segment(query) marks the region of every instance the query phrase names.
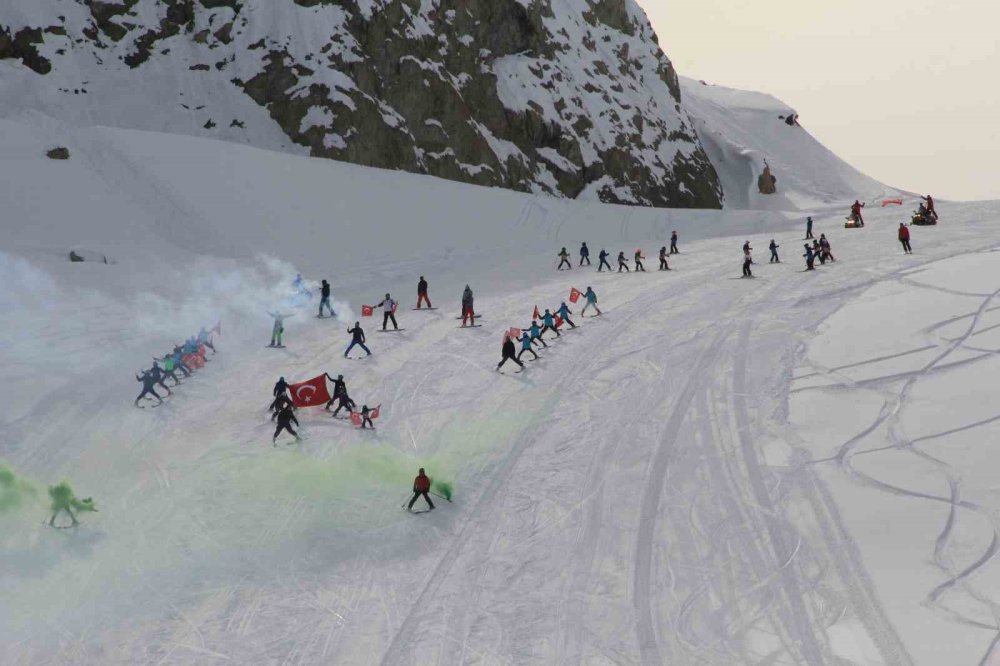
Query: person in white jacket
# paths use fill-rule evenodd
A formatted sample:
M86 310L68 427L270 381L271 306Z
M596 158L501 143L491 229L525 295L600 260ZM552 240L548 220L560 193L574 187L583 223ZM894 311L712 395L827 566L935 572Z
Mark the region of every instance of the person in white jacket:
M382 329L383 331L387 329L387 324L391 319L395 330L400 330L394 315L398 304L390 297L390 294L386 293L384 300L375 306L383 308L383 322Z

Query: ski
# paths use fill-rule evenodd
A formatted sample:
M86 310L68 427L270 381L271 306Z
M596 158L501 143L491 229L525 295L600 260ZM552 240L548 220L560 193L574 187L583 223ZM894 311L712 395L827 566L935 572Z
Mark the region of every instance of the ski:
M484 315L478 314L477 314L472 317L475 320L482 319ZM456 320L460 321L464 319L464 317L460 316L454 318Z
M83 525L83 523L79 521L77 523L68 525L57 525L51 524L46 521L42 521L42 524L46 526L54 529L63 530L72 529Z
M401 328L397 329L377 329L376 332L381 333L391 333L402 332L406 330L405 328Z
M410 308L414 311L433 311L439 309L435 307L428 307L426 308Z
M268 345L264 347L266 348L279 349L283 349L286 347L283 345Z
M476 328L480 328L484 325L480 324L473 324L471 325L465 325L457 327L457 328L461 329Z

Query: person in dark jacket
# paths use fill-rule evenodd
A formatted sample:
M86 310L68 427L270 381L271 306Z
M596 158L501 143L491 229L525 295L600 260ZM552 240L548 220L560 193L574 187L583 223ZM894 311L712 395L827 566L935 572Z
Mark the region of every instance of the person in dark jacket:
M752 249L748 240L743 247L744 254L743 273L743 278L752 278L751 265L753 262L751 253Z
M466 327L466 325L475 325L474 300L473 293L469 285L466 285L462 295L461 303L462 305L462 327Z
M523 363L516 357L516 348L513 341L509 336L505 336L502 348L502 358L497 366L497 370L500 370L507 360L511 360L523 369L524 367Z
M346 392L342 392L336 399L338 400L338 405L331 416L337 417L341 409L346 409L349 415L356 407L356 403L350 398Z
M821 265L825 264L826 260L825 254L823 254L822 249L818 240L814 239L813 241L812 248L811 248L815 257L819 258Z
M371 418L370 417L370 410L367 405L363 405L360 412L361 418L361 424L360 428L363 429L369 428L374 430L374 426Z
M421 303L425 301L428 308L432 308L432 306L428 296L428 284L424 277L425 276L420 276L417 287L418 295L417 309L421 309Z
M145 371L140 375L136 375L136 380L142 383L142 391L136 399L134 403L137 407L140 400L147 395L151 394L158 399L160 405L163 401L162 398L156 393L155 388L156 382L152 375L149 371Z
M557 270L563 270L563 265L565 265L567 270L572 268L571 262L568 261L569 254L564 246L559 253L560 261Z
M666 246L662 246L659 251L659 270L670 270L667 259L667 250Z
M321 286L321 300L320 302L318 316L322 318L324 316L323 311L324 305L327 309L331 317L335 317L336 315L330 304L330 286L327 281L324 279Z
M812 230L813 228L813 219L811 217L807 217L806 230L806 235L805 240L813 239L814 238Z
M861 211L865 206L865 204L860 202L857 199L851 207L851 213L852 219L856 220L859 226L864 226L864 222L863 217Z
M627 259L626 259L623 251L620 251L618 257L618 272L620 273L623 269L627 272L630 272L629 266L627 264Z
M809 244L804 244L805 253L802 256L806 258L807 270L814 270L814 261L815 257L812 249Z
M325 409L329 410L332 404L337 401L342 394L346 394L346 381L345 383L342 373L335 378L325 373L326 378L333 383L332 398L325 404Z
M583 266L586 261L587 266L591 265L589 257L589 249L587 246L586 242L583 242L579 251L580 257L580 262L579 266Z
M906 254L912 254L912 249L910 245L910 234L909 230L904 223L900 223L898 234L898 238Z
M272 395L276 397L280 395L286 395L289 385L286 381L284 377L280 377L276 383L273 389Z
M634 255L635 265L635 270L645 272L644 266L642 262L644 258L642 254L641 249L637 249Z
M370 356L372 353L365 344L365 335L363 330L360 326L359 322L355 322L354 328L347 329L347 332L352 335L352 341L344 353L344 357L346 358L355 345L359 346Z
M929 194L925 197L921 197L926 203L927 214L935 220L938 220L938 216L935 209L935 203L933 197Z
M272 441L272 445L276 447L276 439L282 430L286 430L295 437L296 442L300 441L300 437L291 426L293 422L297 427L299 424L295 416L291 406L286 406L276 413L277 426Z
M675 229L671 234L670 245L670 253L671 255L680 253L677 247L678 234Z
M609 272L613 270L609 263L607 261L609 254L603 248L599 254L599 272L602 272L604 267L608 268Z
M780 246L776 243L774 239L771 239L769 246L769 249L771 253L770 263L781 263L777 251Z
M832 253L832 249L830 244L828 240L825 236L825 234L821 234L819 241L820 248L824 258L832 262L836 261Z
M294 409L294 406L290 398L286 394L282 393L277 395L269 407L272 412L272 422L276 420L278 415L281 410L287 407Z
M430 478L426 476L424 468L420 468L413 484L413 496L408 505L407 509L411 510L418 498L423 497L429 506L429 510L433 510L435 507L429 496L431 488L431 482Z

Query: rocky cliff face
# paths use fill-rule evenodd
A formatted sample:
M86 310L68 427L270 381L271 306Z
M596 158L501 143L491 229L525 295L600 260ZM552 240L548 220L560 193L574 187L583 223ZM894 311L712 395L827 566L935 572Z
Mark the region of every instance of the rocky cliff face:
M311 155L492 186L628 204L677 207L720 207L721 184L682 106L677 77L641 9L631 0L112 0L8 0L0 6L0 95L0 114L31 108L69 120L211 136L274 148L307 150Z

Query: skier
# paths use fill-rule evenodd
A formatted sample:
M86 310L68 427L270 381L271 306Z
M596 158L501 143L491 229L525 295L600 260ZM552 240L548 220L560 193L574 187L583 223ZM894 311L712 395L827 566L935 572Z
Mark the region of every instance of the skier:
M164 378L169 377L175 381L175 386L180 384L175 372L177 368L173 356L169 354L161 358L154 357L154 362L163 362L163 370Z
M350 398L345 391L338 396L338 405L331 415L336 418L341 409L346 409L349 415L356 407L356 403Z
M197 342L204 345L209 348L213 351L213 355L217 353L216 349L210 335L207 330L202 326L196 338Z
M560 262L558 266L557 270L563 270L564 263L568 270L572 268L571 264L568 259L569 254L564 246L558 255L560 258Z
M148 394L151 394L157 398L158 404L162 404L163 400L156 392L154 387L156 382L151 374L147 371L140 375L136 375L136 380L142 383L142 391L136 399L134 404L137 408L140 400Z
M561 319L575 329L576 325L570 320L569 315L573 314L564 301L561 305L557 312Z
M939 218L936 212L934 200L930 194L925 197L921 197L926 203L926 208L928 215L932 217L935 221Z
M776 243L774 239L771 239L769 246L769 249L771 253L771 257L769 263L781 263L777 251L780 246Z
M321 300L319 306L318 318L324 317L323 311L324 305L329 312L331 317L335 317L336 315L330 304L330 286L326 279L323 278L321 288Z
M545 331L551 330L560 338L561 334L555 326L554 315L552 315L549 309L546 309L542 317L543 326L539 335L540 340Z
M184 356L182 347L179 345L175 345L172 354L172 356L175 366L183 372L186 378L191 376L192 372L190 367L182 360Z
M645 257L641 254L641 249L637 249L634 254L635 266L635 270L645 272L644 265L643 267L642 261Z
M532 341L540 343L543 347L547 348L547 344L541 336L542 332L543 332L536 320L533 320L531 326L527 329L522 329L522 332L526 332L530 333Z
M671 235L670 244L670 253L671 255L680 253L677 247L677 243L678 237L676 230L674 230Z
M662 246L659 251L659 270L671 270L668 265L667 258L667 250L666 246Z
M583 316L588 308L593 306L597 313L596 317L602 314L600 309L597 305L597 297L595 292L588 286L585 293L586 304L585 305L581 312L581 317Z
M618 272L620 273L624 267L625 272L630 272L625 256L623 251L620 251L618 257Z
M299 425L291 406L286 406L277 412L277 426L272 441L272 445L276 447L276 439L282 430L286 430L295 437L296 442L301 441L300 437L291 426L293 422L297 427Z
M860 203L857 199L851 207L851 217L857 222L859 226L864 227L864 222L863 217L861 213L861 209L865 207L865 203Z
M599 254L599 272L602 272L604 267L607 267L610 273L612 271L612 267L610 265L607 261L609 255L604 248Z
M360 322L355 322L354 328L348 328L347 332L352 335L352 341L344 353L344 357L347 358L352 348L357 345L361 347L369 357L372 353L365 344L365 335L363 330L360 326Z
M360 415L362 420L360 428L363 429L369 428L374 429L373 423L370 417L370 410L367 405L363 405L361 409Z
M413 506L419 497L423 496L429 506L429 510L434 510L435 507L429 496L431 485L431 480L426 476L424 468L420 468L418 474L413 483L413 496L408 505L407 510L411 512Z
M819 241L814 239L812 246L812 250L815 256L819 258L821 265L825 265L826 261L826 257L821 248Z
M286 394L282 393L277 395L269 407L272 413L271 421L275 421L280 411L287 407L294 409L294 406L290 398Z
M743 273L743 278L752 278L753 276L750 267L752 263L752 254L751 256L752 249L750 246L749 241L746 241L743 247L744 254Z
M432 308L431 302L429 301L428 294L428 286L427 282L423 276L420 276L417 287L418 295L417 309L421 309L421 303L426 302L428 308Z
M910 245L910 234L909 230L904 223L900 223L898 234L898 238L906 254L912 254L912 249Z
M325 404L325 409L329 410L331 406L342 394L346 394L346 384L341 373L335 379L327 373L325 373L326 378L332 382L333 382L332 398Z
M162 371L157 362L154 359L154 364L149 371L148 371L154 383L163 387L166 391L168 396L172 394L171 390L169 388L164 382L166 376Z
M80 523L73 512L73 508L80 512L86 511L91 512L98 512L91 498L77 499L72 489L66 481L53 486L49 486L48 491L51 501L51 509L53 513L47 525L54 527L54 522L59 513L64 511L71 517L73 527Z
M592 264L591 263L589 257L589 249L587 246L586 242L583 242L579 251L580 257L580 262L579 266L583 266L585 261L588 266Z
M473 292L467 283L462 295L462 327L466 327L466 321L470 325L475 325L474 302Z
M516 357L516 349L513 341L509 336L505 336L502 348L502 359L497 365L498 372L506 362L507 360L511 360L523 369L525 365ZM534 334L532 334L532 338L535 338ZM533 329L535 326L533 323Z
M812 230L813 226L813 219L811 217L807 217L806 231L806 235L805 240L813 239L814 238Z
M518 361L525 352L531 352L535 360L540 358L533 348L532 346L533 340L529 333L525 332L521 337L515 339L521 343L521 348L516 357Z
M284 328L283 321L285 319L295 315L291 314L275 313L269 312L268 313L274 320L272 332L272 340L268 347L284 347L283 342L283 336Z
M394 315L396 310L397 304L394 300L392 300L389 293L386 293L384 299L374 307L383 307L383 320L382 329L383 331L387 330L387 324L391 319L395 330L399 330L399 328Z
M806 258L807 270L814 270L814 262L815 256L811 247L809 244L804 244L805 253L802 256Z
M273 396L276 397L280 395L287 395L287 391L290 386L282 375L276 383L273 389Z
M833 255L832 256L831 246L828 240L825 236L825 234L821 234L821 236L819 240L819 244L823 255L826 259L832 262L836 261Z

